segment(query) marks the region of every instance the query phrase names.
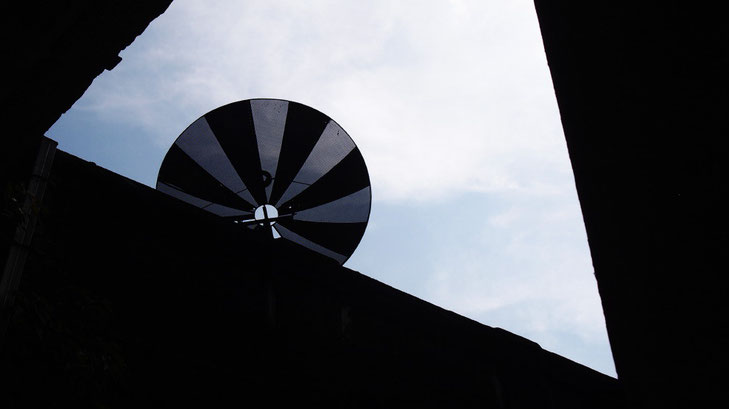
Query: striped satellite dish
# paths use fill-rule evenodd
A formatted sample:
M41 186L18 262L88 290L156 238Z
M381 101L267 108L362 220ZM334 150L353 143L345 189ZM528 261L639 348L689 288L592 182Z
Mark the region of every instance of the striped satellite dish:
M319 111L298 103L273 99L253 99L232 103L213 110L192 123L177 139L164 158L157 180L157 190L229 220L244 228L263 233L272 239L289 241L331 258L342 264L349 258L361 240L369 217L371 201L370 181L362 155L349 135L333 120Z

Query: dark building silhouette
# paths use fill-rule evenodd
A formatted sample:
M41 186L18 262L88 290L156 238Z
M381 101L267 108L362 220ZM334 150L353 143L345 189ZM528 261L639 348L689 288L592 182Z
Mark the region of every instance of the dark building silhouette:
M535 1L569 150L618 376L626 391L631 407L728 407L726 371L729 363L729 284L726 277L729 242L727 163L729 156L729 31L724 13L712 6L674 2L607 2Z
M74 1L4 14L10 79L2 94L4 132L0 153L0 182L3 186L0 255L4 267L0 283L0 407L159 407L266 406L386 407L611 408L628 407L720 407L726 401L723 372L727 366L727 286L723 274L727 244L726 192L728 31L717 13L698 13L698 7L662 3L655 6L536 1L536 5L568 144L619 379L612 379L540 348L531 341L448 312L306 251L283 259L257 238L207 213L61 151L41 136L104 69L114 68L120 51L169 5L169 0L133 3Z
M418 299L338 265L335 260L289 248L284 258L241 227L60 151L55 158L31 254L25 267L3 351L7 372L3 373L3 384L10 385L9 406L51 406L56 400L74 406L98 402L108 406L209 407L247 404L280 407L291 405L337 407L465 407L572 408L621 406L617 380L541 349L537 344L503 330L482 325Z

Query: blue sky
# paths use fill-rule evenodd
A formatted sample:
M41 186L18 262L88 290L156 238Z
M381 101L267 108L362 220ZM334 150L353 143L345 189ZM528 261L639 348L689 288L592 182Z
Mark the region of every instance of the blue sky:
M195 119L218 106L238 100L263 97L289 99L312 106L336 120L355 139L368 165L373 187L372 215L363 241L346 266L433 303L483 323L523 335L547 349L610 375L615 375L584 228L554 94L532 2L528 0L398 1L341 2L329 1L209 1L175 0L169 10L154 22L122 55L123 60L115 69L98 77L83 97L47 132L62 149L152 187L162 158L176 137Z

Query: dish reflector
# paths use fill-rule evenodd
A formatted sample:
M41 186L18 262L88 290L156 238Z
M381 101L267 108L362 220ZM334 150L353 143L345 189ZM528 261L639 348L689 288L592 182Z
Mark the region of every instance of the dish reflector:
M179 136L166 155L158 175L157 190L236 223L244 228L266 232L274 240L286 240L343 263L349 258L359 243L367 225L371 204L371 193L369 177L362 155L348 134L334 121L319 111L299 103L273 99L252 99L229 104L213 110L194 122Z

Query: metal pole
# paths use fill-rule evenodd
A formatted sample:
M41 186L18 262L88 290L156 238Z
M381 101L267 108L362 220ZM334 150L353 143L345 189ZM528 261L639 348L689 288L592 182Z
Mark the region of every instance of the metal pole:
M43 136L29 181L22 209L23 218L17 225L13 242L10 247L0 283L0 342L4 340L9 318L9 311L12 306L16 292L19 287L26 261L29 254L33 236L37 223L40 209L55 155L57 142Z

